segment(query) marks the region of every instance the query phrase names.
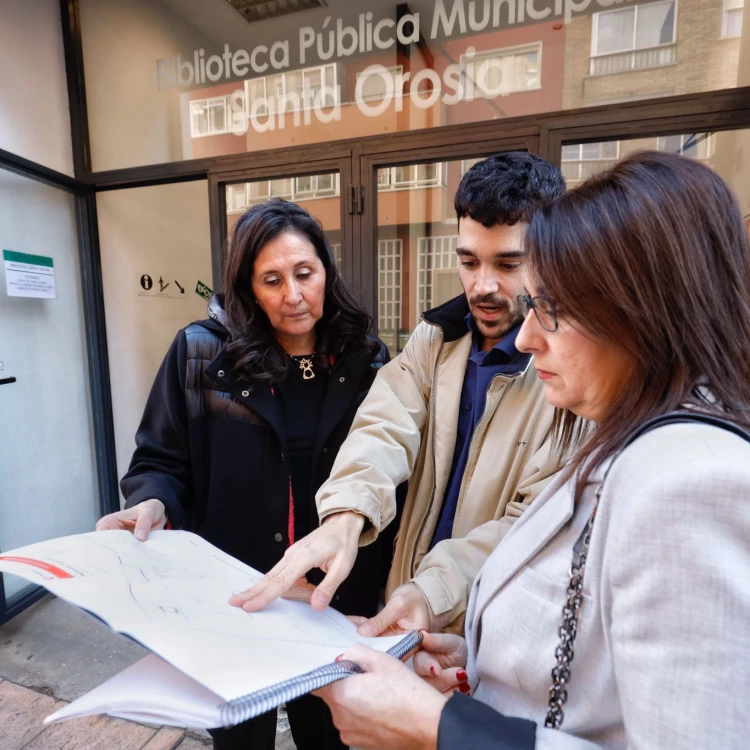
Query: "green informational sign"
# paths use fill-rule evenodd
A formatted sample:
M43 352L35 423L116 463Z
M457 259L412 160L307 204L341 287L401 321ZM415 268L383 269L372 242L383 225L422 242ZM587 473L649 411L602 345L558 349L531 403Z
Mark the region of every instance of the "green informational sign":
M3 260L8 261L25 264L45 267L48 268L53 268L53 258L44 256L41 256L18 252L10 250L3 250Z
M195 293L207 300L210 300L213 294L212 289L199 280L196 286Z
M33 298L52 299L56 298L56 289L53 257L41 256L3 249L3 256L6 278L6 291L8 296Z

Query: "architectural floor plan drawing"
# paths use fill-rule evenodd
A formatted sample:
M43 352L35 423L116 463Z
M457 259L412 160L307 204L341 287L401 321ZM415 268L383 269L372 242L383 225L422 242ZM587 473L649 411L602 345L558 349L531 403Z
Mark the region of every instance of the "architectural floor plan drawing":
M317 612L304 602L278 600L260 612L249 614L227 603L233 593L246 590L262 577L260 573L224 553L196 535L181 531L154 531L145 544L126 531L106 531L70 536L33 545L0 555L0 571L20 575L100 618L113 629L131 637L227 701L265 685L272 675L276 681L291 677L303 667L311 670L328 663L355 642L363 642L385 651L401 638L360 638L353 624L333 609Z

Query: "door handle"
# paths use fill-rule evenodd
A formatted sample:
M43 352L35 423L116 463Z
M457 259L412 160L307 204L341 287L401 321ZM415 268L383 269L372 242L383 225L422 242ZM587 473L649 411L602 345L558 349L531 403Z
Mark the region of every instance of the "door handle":
M0 385L2 385L11 384L16 382L16 377L8 377L10 378L6 378L0 379Z

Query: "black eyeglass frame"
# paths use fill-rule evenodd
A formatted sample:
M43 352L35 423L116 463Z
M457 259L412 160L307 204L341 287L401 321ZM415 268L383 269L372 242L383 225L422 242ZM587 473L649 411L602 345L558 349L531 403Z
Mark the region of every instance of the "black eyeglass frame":
M524 319L528 316L530 310L533 310L541 327L546 331L552 333L558 331L559 326L555 300L548 297L541 296L531 297L528 295L518 295L517 299ZM544 314L551 316L554 322L554 327L551 328L546 325L543 319ZM539 307L540 302L549 307L549 311ZM541 308L542 314L539 313Z

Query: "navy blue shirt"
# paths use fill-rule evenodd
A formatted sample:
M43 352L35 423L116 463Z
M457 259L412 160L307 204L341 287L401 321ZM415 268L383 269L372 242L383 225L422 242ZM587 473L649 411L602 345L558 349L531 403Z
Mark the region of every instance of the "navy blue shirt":
M450 475L439 520L431 544L431 548L442 540L451 538L460 489L468 458L471 441L475 430L484 413L487 391L493 378L500 374L515 374L525 368L532 355L520 353L514 346L521 324L510 330L490 351L481 350L482 338L471 314L467 314L466 319L467 325L472 334L472 347L462 387L456 439Z

